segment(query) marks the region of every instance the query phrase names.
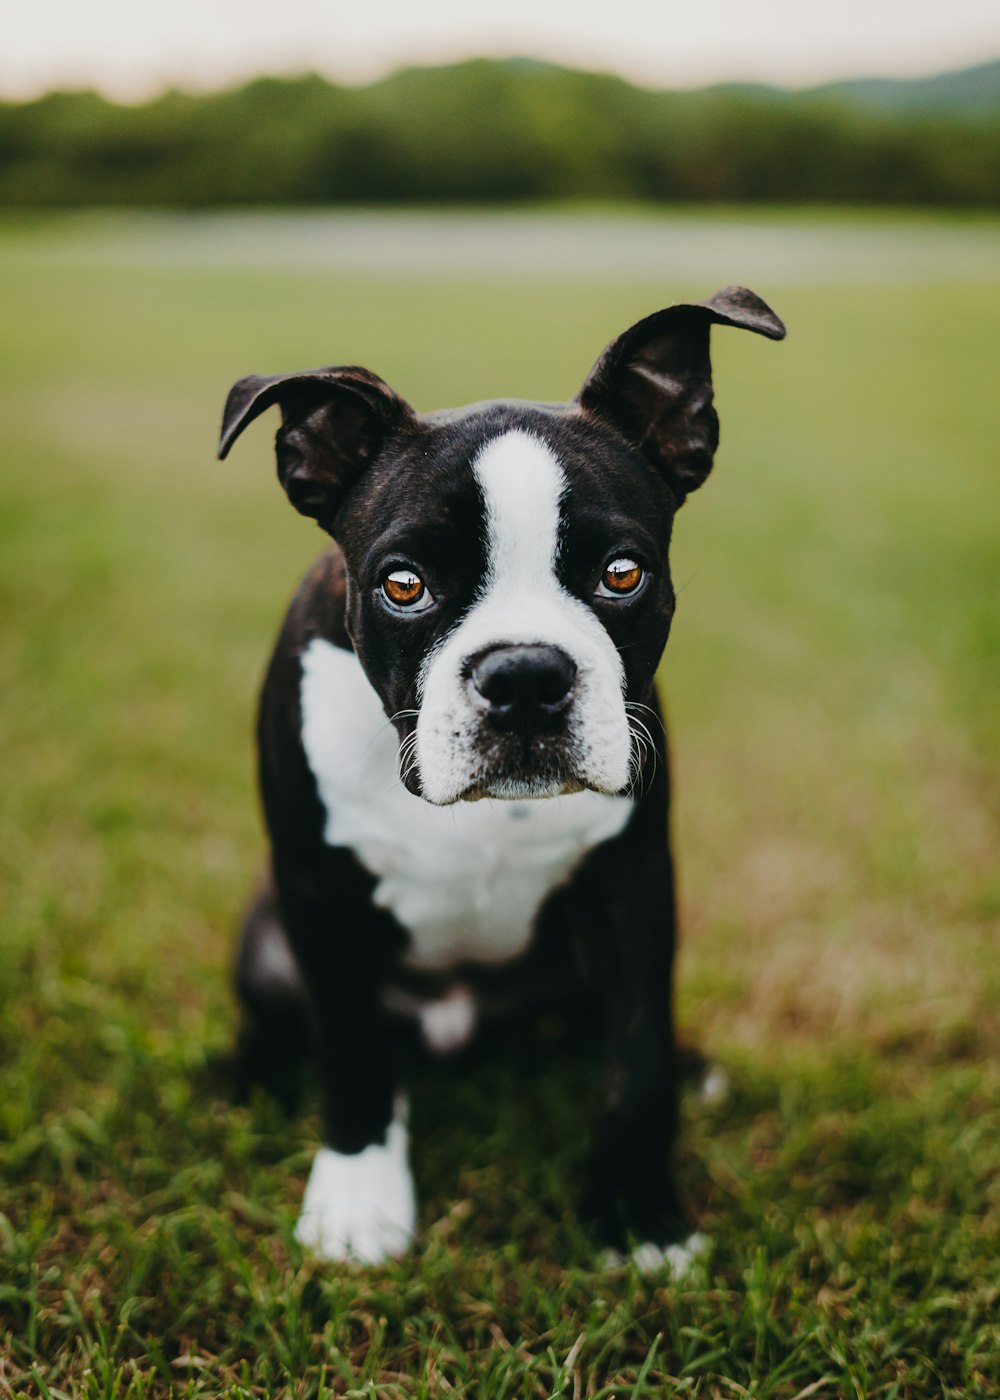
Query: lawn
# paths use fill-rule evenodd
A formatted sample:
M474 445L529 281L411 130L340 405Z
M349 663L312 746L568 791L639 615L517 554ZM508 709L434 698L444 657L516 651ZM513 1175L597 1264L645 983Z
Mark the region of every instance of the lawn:
M878 223L880 257L898 236L903 274L882 282L840 257L829 279L780 258L804 226L771 219L748 241L735 233L652 276L644 262L546 276L353 267L282 255L258 225L253 259L170 255L207 237L204 225L110 220L0 225L2 471L0 475L0 911L0 1194L0 1395L109 1397L253 1395L419 1397L960 1397L1000 1394L1000 414L1000 224L975 224L976 256L963 273L960 225L923 223L953 255L913 268L907 221ZM535 1040L484 1059L463 1079L447 1068L414 1086L413 1123L422 1230L418 1252L388 1269L356 1271L315 1263L292 1242L292 1227L318 1130L314 1115L285 1120L268 1101L234 1107L223 1064L235 1021L228 987L233 925L263 853L250 743L256 685L285 602L322 538L288 508L274 480L266 430L250 434L224 465L212 460L223 395L238 375L333 362L367 363L421 409L495 395L570 396L604 342L648 310L747 277L746 267L791 329L783 346L721 330L713 345L724 441L713 477L679 517L673 558L680 605L661 680L671 724L683 917L678 1006L683 1033L728 1068L733 1093L721 1107L686 1104L681 1175L713 1253L689 1281L600 1270L573 1216L594 1068L542 1026ZM998 251L992 278L982 254L991 231Z

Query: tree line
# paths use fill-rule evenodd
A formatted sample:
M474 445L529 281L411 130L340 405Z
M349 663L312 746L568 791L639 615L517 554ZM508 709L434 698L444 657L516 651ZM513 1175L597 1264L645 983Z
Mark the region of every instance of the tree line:
M641 89L619 78L523 60L476 60L448 67L404 70L361 89L336 85L318 76L258 79L236 89L202 96L172 91L137 107L117 104L92 91L55 92L28 103L0 103L0 203L14 207L105 205L176 206L414 202L433 203L577 198L670 201L819 201L985 206L1000 200L1000 102L970 111L900 109L855 101L844 91L798 93L746 86L678 93Z

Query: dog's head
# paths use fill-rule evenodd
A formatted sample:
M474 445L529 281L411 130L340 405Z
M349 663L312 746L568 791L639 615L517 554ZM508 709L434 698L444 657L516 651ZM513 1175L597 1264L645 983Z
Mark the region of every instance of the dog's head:
M673 515L710 472L719 432L712 391L709 339L712 324L735 326L780 340L784 325L758 297L742 288L730 288L697 305L675 305L641 320L606 347L572 404L558 405L500 401L419 416L376 375L354 366L240 380L229 393L219 453L223 457L248 423L274 403L283 413L276 444L278 475L293 505L337 539L348 565L347 629L364 669L401 737L401 773L409 788L436 805L483 797L545 797L589 788L606 794L627 791L636 774L637 753L631 716L647 700L675 607L667 555Z

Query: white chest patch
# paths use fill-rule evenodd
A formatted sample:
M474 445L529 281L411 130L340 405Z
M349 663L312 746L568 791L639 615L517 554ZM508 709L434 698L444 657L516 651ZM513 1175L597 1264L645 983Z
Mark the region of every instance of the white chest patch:
M410 965L440 971L461 962L499 963L521 954L529 942L538 910L548 894L567 879L587 850L621 832L631 814L632 799L588 791L544 800L513 802L488 799L438 808L409 793L399 780L397 770L398 739L355 655L317 638L302 655L302 742L326 812L325 840L331 845L350 848L377 880L373 902L392 913L411 936Z

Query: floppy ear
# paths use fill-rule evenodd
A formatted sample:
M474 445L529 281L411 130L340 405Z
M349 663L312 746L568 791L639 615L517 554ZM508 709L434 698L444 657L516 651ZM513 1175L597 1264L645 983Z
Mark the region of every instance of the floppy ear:
M269 377L247 376L232 387L225 406L218 456L223 459L246 426L273 404L279 404L283 420L276 437L277 476L296 509L328 527L345 494L377 454L387 431L395 422L414 417L413 410L380 378L366 369L351 366L324 368Z
M735 326L779 341L786 335L784 324L758 296L743 287L728 287L700 304L678 304L655 313L629 328L605 349L590 373L577 399L584 411L609 419L640 452L665 475L680 503L705 480L710 470L719 435L718 420L713 403L709 341L711 324Z

